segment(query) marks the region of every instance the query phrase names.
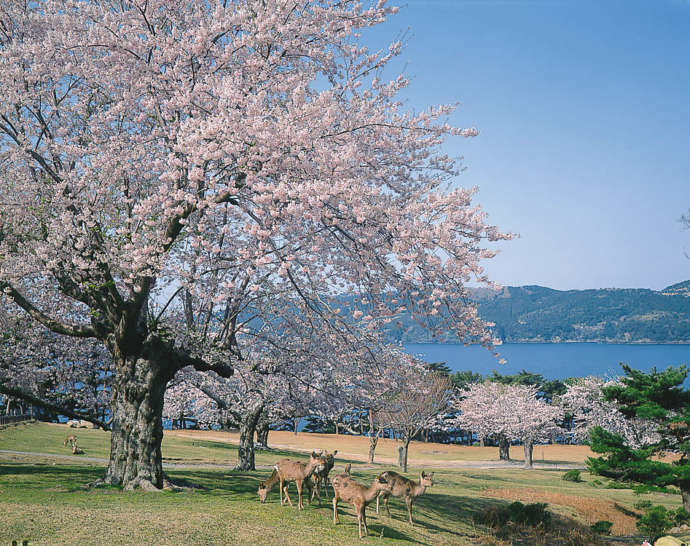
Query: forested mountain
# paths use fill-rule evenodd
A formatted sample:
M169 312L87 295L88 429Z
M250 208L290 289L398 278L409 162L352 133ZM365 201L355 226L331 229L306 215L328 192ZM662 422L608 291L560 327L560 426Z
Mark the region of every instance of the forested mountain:
M480 313L483 318L496 324L494 329L498 337L505 342L563 342L656 343L690 343L690 281L685 281L658 291L643 289L602 289L561 291L539 286L506 287L497 293L485 289L474 291L476 300L480 303ZM458 342L451 335L432 339L406 317L392 325L390 333L394 339L406 342Z

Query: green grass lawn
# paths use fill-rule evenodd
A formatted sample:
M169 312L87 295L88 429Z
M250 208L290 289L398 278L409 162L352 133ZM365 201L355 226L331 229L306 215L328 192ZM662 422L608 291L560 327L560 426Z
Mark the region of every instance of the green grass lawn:
M116 488L82 489L103 474L103 464L0 454L0 544L10 544L12 540L29 540L30 544L342 544L358 543L357 523L350 505L340 504L341 525L333 526L330 496L321 504L306 505L304 512L279 504L277 487L262 506L256 494L257 484L269 474L268 470L246 473L214 468L168 469L169 476L193 483L194 491L150 493L134 492L124 493ZM562 472L518 469L482 470L440 470L435 470L435 484L414 506L415 527L408 524L403 500L391 499L392 519L376 515L374 506L368 507L369 539L382 543L465 544L578 544L578 523L590 523L582 511L599 504L609 510L630 510L641 499L630 490L593 487L587 473L583 483L562 482ZM511 495L525 497L522 502L540 502L550 499L549 510L555 515L556 525L549 535L522 529L503 541L495 538L491 529L473 522L474 515L493 506L503 506L514 500ZM70 451L62 445L67 428L46 424L31 424L0 430L0 449L66 454ZM236 448L229 444L167 437L163 445L164 458L186 463L220 462L229 463L236 461ZM108 433L83 429L75 431L88 456L108 457ZM672 508L680 505L680 495L652 494L643 497ZM353 475L362 483L369 483L387 465L359 471L355 464ZM286 454L262 451L256 462L267 465ZM294 458L305 458L304 454L287 453ZM337 460L335 470L339 470L345 461ZM642 541L631 537L629 544L638 544ZM411 468L408 475L416 475L419 469Z

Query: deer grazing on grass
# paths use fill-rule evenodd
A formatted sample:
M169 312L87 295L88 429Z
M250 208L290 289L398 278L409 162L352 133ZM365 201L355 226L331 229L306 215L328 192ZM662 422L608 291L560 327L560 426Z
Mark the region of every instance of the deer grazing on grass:
M77 436L75 435L71 435L67 437L66 437L63 443L64 447L65 447L69 444L72 448L76 445L77 441Z
M389 491L391 486L382 475L377 476L369 487L364 486L353 480L349 474L340 474L330 479L335 493L333 500L334 524L338 524L339 520L337 509L338 501L341 499L349 503L353 504L357 515L359 531L359 538L362 539L362 526L364 526L365 535L369 535L366 522L366 505L373 501L382 491Z
M385 471L382 475L386 481L390 483L391 487L389 491L382 491L377 497L376 509L377 515L379 512L379 499L383 498L384 503L389 519L391 516L388 504L389 496L401 497L405 499L407 506L410 525L414 525L411 513L411 509L414 499L424 493L427 487L433 486L433 472L427 475L422 471L419 481L411 480L393 471Z
M261 503L265 503L268 495L280 480L278 472L275 468L268 479L260 483L258 490L258 493ZM314 485L311 478L311 477L305 479L303 485L303 489L307 489L310 499L310 505Z
M297 487L298 493L298 509L303 510L302 492L303 486L306 480L311 477L314 472L323 470L326 465L326 459L312 451L309 462L293 461L287 458L277 462L274 466L274 470L278 480L280 481L281 505L284 505L283 494L291 506L293 505L288 493L288 486L290 482L294 481ZM258 492L260 499L263 497L263 503L270 489L268 486L268 482L275 479L274 474L265 482L260 484ZM274 480L270 487L274 485Z
M322 452L319 454L326 460L326 465L323 470L314 472L314 489L312 490L310 502L313 501L314 496L317 495L321 504L321 484L327 492L328 476L334 465L335 457L338 452L336 449L333 453L329 454L328 451Z

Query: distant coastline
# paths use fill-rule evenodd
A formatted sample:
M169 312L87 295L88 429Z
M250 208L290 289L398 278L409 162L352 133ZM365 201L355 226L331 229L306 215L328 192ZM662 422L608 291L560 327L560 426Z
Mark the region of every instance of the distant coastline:
M471 294L483 319L494 324L493 330L495 337L506 343L532 344L537 343L586 343L643 345L648 344L690 344L690 279L658 291L647 289L601 289L560 291L540 286L505 287L497 291L486 289L470 289ZM403 316L386 330L392 340L405 343L457 343L451 332L433 337L408 316Z

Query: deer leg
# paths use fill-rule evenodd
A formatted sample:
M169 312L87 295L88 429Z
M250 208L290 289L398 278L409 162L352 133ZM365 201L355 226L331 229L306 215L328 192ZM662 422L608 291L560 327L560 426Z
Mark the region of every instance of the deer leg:
M294 506L288 493L289 483L291 482L286 482L284 489L285 496L287 500L291 507Z
M414 525L412 518L411 512L411 508L412 504L413 501L411 497L407 497L406 500L406 502L408 510L409 521L411 525Z
M391 515L388 503L389 501L389 495L384 495L384 504L387 511L387 514L390 519L391 517Z
M303 484L302 480L296 480L296 485L298 492L298 510L303 510L302 491L302 486Z
M279 487L280 499L280 503L282 507L283 505L283 481L284 480L280 479Z
M358 519L359 538L362 539L362 516L361 512L358 511L357 515Z
M339 521L337 510L338 501L338 497L336 493L333 499L333 511L334 515L333 519L334 521L334 525L336 525Z
M366 506L365 504L362 508L362 519L364 528L365 536L368 536L368 531L366 517Z
M376 498L376 510L377 516L379 513L379 502L381 495L380 491Z

